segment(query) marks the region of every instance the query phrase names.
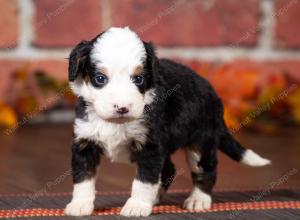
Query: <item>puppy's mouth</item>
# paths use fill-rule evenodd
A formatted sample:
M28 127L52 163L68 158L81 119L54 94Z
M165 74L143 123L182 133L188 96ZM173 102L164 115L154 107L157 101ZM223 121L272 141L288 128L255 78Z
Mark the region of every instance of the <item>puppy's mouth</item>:
M133 117L120 115L120 116L113 117L106 119L108 121L114 123L121 124L135 120L135 118Z

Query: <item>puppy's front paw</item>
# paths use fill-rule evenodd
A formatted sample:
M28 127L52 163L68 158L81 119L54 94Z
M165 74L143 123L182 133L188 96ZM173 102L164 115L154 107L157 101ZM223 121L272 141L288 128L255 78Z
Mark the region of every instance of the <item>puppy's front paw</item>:
M129 198L126 203L123 207L120 213L121 215L129 217L130 216L140 217L141 216L148 216L151 214L153 205L144 201L137 200L133 198Z
M212 201L211 196L199 190L200 191L196 190L198 191L193 191L190 196L186 199L183 205L184 208L190 210L199 210L210 209Z
M71 201L66 207L64 211L66 215L76 216L80 216L91 215L94 209L94 205L93 202L89 201L81 200L77 200L75 201Z

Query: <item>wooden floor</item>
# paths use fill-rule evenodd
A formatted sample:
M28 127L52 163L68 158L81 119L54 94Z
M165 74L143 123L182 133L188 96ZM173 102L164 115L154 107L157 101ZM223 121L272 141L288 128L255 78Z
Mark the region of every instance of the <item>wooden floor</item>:
M72 132L72 126L69 124L44 124L40 125L31 125L20 128L12 135L0 138L0 193L37 192L66 192L71 191L72 187L70 175L70 147ZM272 160L272 166L261 168L257 168L247 167L232 161L221 153L219 154L218 179L216 188L221 189L241 189L279 187L281 188L290 187L296 187L300 188L300 158L300 130L292 129L283 129L280 134L272 136L253 133L239 132L236 138L244 144L244 145L253 149L262 155ZM135 173L135 169L133 166L121 164L111 164L107 159L103 159L101 167L98 171L98 178L97 187L98 191L117 191L130 190L131 183ZM173 189L185 189L191 187L190 173L185 162L184 154L179 151L174 155L173 160L176 165L178 173L172 186Z

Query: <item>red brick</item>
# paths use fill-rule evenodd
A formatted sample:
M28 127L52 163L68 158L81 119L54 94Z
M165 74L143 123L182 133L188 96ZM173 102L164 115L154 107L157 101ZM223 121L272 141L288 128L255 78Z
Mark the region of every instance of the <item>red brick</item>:
M113 26L129 26L133 29L141 34L144 39L150 40L159 45L172 46L177 45L188 46L199 45L197 46L231 44L252 45L257 42L258 33L257 30L259 18L259 0L213 0L209 1L187 0L176 0L172 1L166 0L157 1L131 0L110 0L111 8L112 20Z
M8 48L13 47L17 45L18 29L18 15L17 4L16 0L0 0L0 48Z
M295 48L299 48L300 46L300 1L294 0L277 0L276 3L276 15L275 13L276 21L276 43L278 47Z
M72 46L82 40L92 38L101 32L100 0L87 0L83 1L73 0L35 0L36 13L34 21L35 25L36 37L33 44L43 47L63 47Z
M20 60L19 61L13 60L0 60L0 100L9 97L11 85L14 84L14 79L13 81L12 75L14 71L23 67L28 66L29 69L28 73L31 74L37 70L41 70L47 74L59 80L67 80L67 61L49 60L32 61Z

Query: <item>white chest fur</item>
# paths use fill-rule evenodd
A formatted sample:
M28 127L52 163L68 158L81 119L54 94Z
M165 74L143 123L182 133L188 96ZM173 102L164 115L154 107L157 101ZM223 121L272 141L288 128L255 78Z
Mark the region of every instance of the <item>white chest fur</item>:
M122 124L112 123L105 121L99 117L93 110L87 109L87 116L83 119L76 118L74 126L74 132L76 136L76 139L88 139L94 141L100 145L103 149L106 156L113 162L121 162L126 163L130 162L130 147L134 141L138 147L145 143L148 130L143 119L141 119Z

